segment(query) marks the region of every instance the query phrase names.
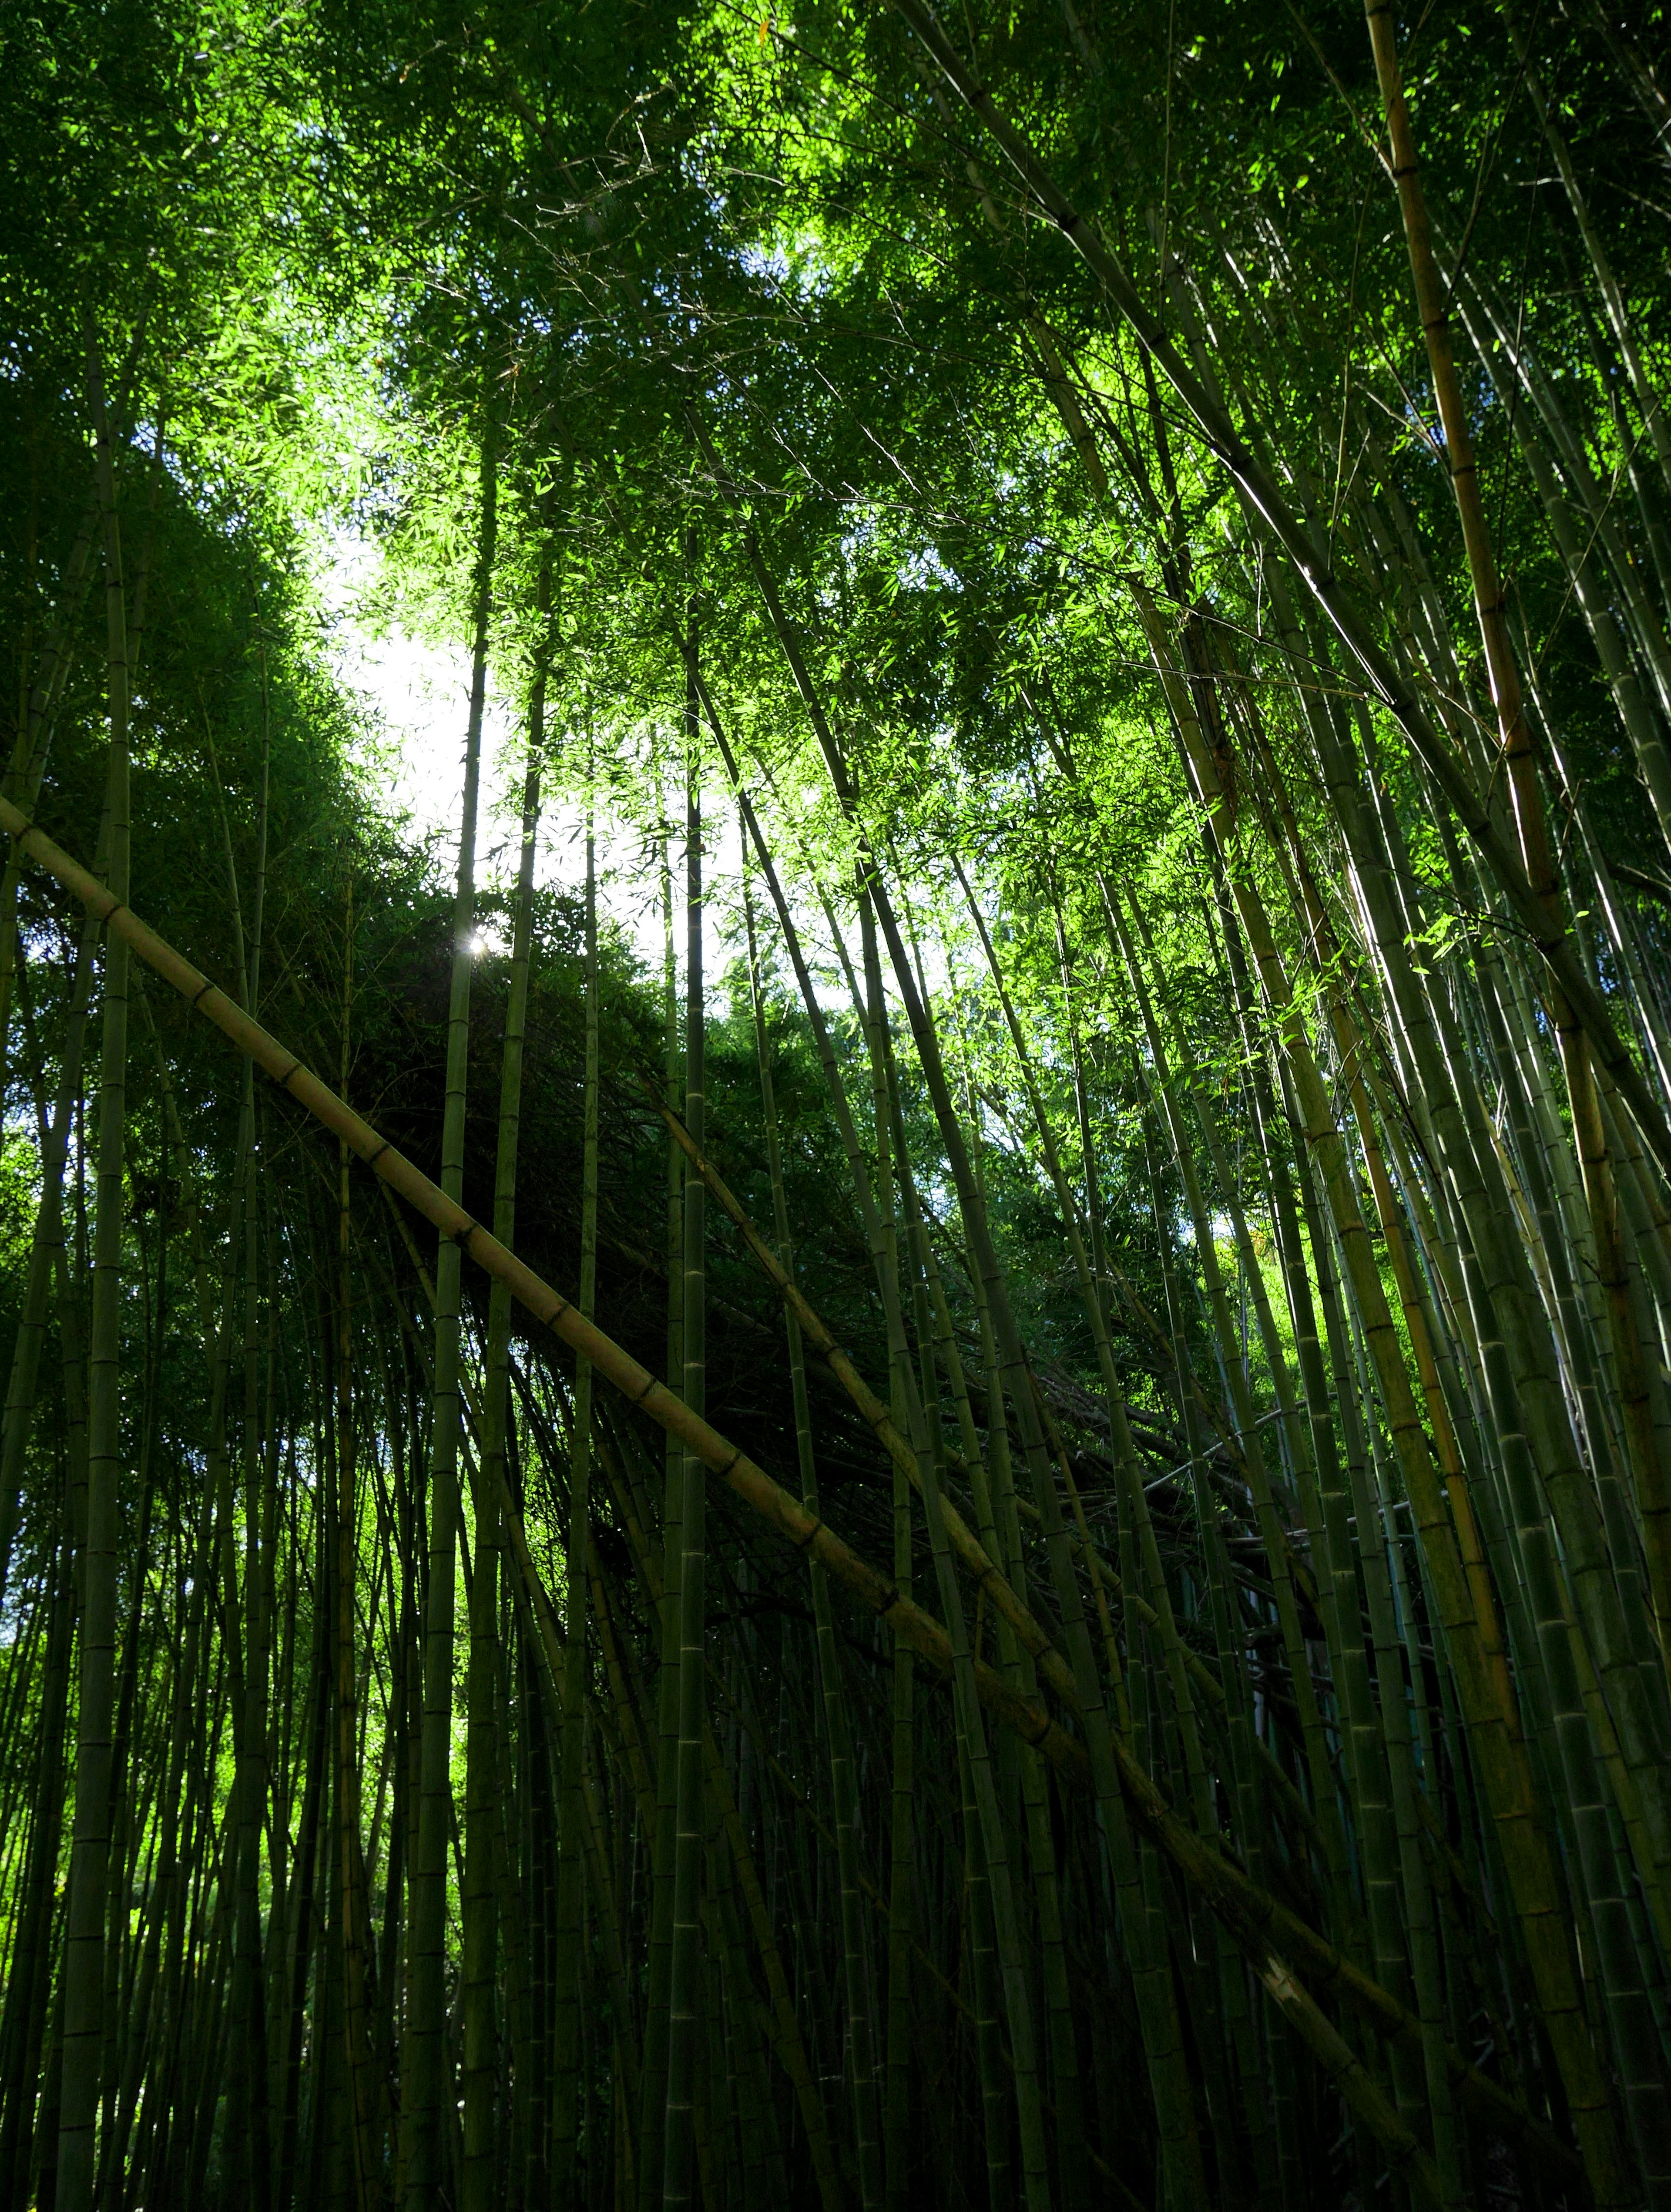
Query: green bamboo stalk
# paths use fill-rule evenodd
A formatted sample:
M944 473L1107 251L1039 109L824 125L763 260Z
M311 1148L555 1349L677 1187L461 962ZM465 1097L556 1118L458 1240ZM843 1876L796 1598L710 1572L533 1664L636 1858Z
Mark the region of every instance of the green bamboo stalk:
M71 1546L69 1540L67 1485L52 1566L52 1614L42 1676L39 1750L40 1788L20 1885L21 1920L8 1964L3 2037L5 2098L0 2124L0 2203L9 2206L24 2202L31 2160L50 1990L54 1891L63 1824L63 1788L72 1630Z
M416 1847L410 1874L408 2007L402 2038L401 2148L406 2212L434 2212L446 2190L451 2153L445 1978L448 1838L453 1816L451 1765L459 1503L458 1455L461 1420L459 1291L461 1255L444 1238L437 1249L434 1390L429 1475L428 1583L425 1613L421 1771ZM497 509L495 430L489 410L483 428L479 529L473 595L474 646L453 927L445 1108L441 1148L443 1184L456 1203L462 1188L474 913L477 816Z
M276 1536L267 1474L273 1459L262 1450L260 1290L263 1252L260 1210L264 1179L261 1125L253 1064L246 1062L240 1090L239 1214L243 1259L241 1344L243 1398L240 1473L246 1521L245 1583L249 1644L237 1786L240 1837L239 1952L245 1987L240 1994L250 2097L249 2158L252 2202L257 2212L270 2212L272 2173L270 2045L270 2026L260 1893L261 1856L270 1795L270 1648ZM265 923L270 832L271 723L264 646L262 649L261 749L249 922L246 933L229 838L227 866L237 929L241 986L252 1014L259 1005Z
M981 2136L988 2205L995 2212L1016 2201L1011 2154L1011 2103L1004 2077L1001 2016L1003 1993L993 1932L991 1891L982 1850L980 1808L975 1797L966 1740L959 1729L957 1742L963 1845L960 1949L966 1962L981 2115Z
M571 1419L568 1540L565 1575L568 1601L563 1693L562 1796L560 1807L557 1937L559 1984L554 2126L553 2189L559 2202L568 2200L577 2190L576 2152L580 2111L580 2013L584 1994L580 1950L584 1707L590 1679L586 1600L591 1548L590 1480L592 1453L592 1372L583 1357L576 1362ZM599 1192L599 1007L593 762L588 754L586 855L586 1046L579 1304L588 1319L595 1311Z
M848 2070L861 2203L872 2212L882 2196L871 2019L858 1882L858 1806L848 1702L836 1646L827 1577L817 1562L810 1562L809 1575L836 1823L844 1983L849 2051ZM763 1113L778 1256L785 1275L793 1282L794 1262L761 972L744 847L744 926ZM817 1468L800 1325L792 1307L785 1316L802 1502L815 1514L818 1509ZM906 1772L910 1757L908 1676L906 1691ZM890 1927L890 2008L897 1941ZM905 2149L902 2134L895 2141L895 2174ZM900 1751L895 1741L896 1818ZM899 1907L908 1916L908 1886ZM908 2052L900 2053L901 2072L908 2065ZM901 2094L890 2070L890 2094Z
M380 2145L374 2130L375 2094L368 2030L368 1917L361 1802L357 1611L360 1574L360 1516L354 1411L351 1292L351 1154L338 1145L331 1364L334 1401L330 1425L335 1484L335 1770L332 1808L337 1833L343 2039L347 2070L354 2204L357 2212L368 2212L381 2195ZM351 875L345 904L338 1077L346 1093L349 1066L355 931Z
M890 1708L887 2006L884 2048L884 2164L888 2212L903 2212L910 2199L913 2028L910 1974L914 1943L913 1855L916 1729L914 1657L908 1645L897 1641L893 1650ZM892 1466L893 1579L908 1598L913 1586L913 1536L909 1479L896 1463Z
M661 2198L665 2117L678 1722L679 1582L682 1556L683 1460L675 1437L665 1438L662 1517L662 1591L659 1625L656 1822L651 1842L653 1893L637 2166L641 2212L654 2212ZM653 759L664 932L663 978L665 1091L669 1107L678 1098L682 1079L672 874L659 751ZM684 1376L684 1157L670 1133L667 1157L665 1259L668 1303L665 1379L670 1389L682 1391Z
M668 1990L668 2053L662 2203L681 2207L693 2199L693 2115L699 1963L706 1570L706 1472L701 1458L687 1450L682 1463L678 1636L678 1722L671 1945ZM686 863L685 1121L700 1148L705 1127L705 1060L700 730L694 636L685 647ZM684 1217L684 1400L691 1413L703 1413L706 1370L706 1190L699 1177L686 1176Z
M118 1486L122 1464L119 1388L122 1229L127 1072L128 946L118 937L106 936L104 961L98 1125L96 1225L87 1383L88 1425L86 1519L82 1547L74 1832L64 1964L61 2106L57 2156L57 2201L66 2212L91 2212L95 2191L97 2107L102 2072L109 1803L118 1589ZM106 882L112 900L127 900L130 866L127 648L117 482L96 331L87 312L87 379L103 534L109 732Z
M465 2036L462 2202L464 2212L485 2212L495 2198L500 2172L494 2108L501 2075L494 1997L495 1958L501 1933L495 1880L501 1676L499 1652L500 1490L505 1482L511 1302L497 1284L490 1293L482 1393L482 1479L475 1496L476 1582L471 1592L466 1754L465 1884L463 1900ZM507 1243L514 1236L523 1066L532 942L532 901L544 751L548 639L542 638L531 685L520 847L506 1004L495 1177L495 1233ZM554 562L549 545L541 562L538 612L550 625Z

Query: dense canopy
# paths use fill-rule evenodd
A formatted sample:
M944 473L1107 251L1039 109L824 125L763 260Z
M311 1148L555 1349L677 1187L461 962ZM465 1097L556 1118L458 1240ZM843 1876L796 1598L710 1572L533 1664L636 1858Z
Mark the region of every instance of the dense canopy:
M15 0L0 18L0 2212L152 2207L1067 2212L1671 2208L1671 74L1664 0L805 0L791 18L724 0ZM356 680L351 636L468 667L468 696L421 777L463 788L444 833L390 805L399 739Z

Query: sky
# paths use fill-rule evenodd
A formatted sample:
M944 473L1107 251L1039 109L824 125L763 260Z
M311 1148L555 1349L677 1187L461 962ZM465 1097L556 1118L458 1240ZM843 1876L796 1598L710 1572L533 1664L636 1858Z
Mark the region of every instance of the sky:
M338 681L373 709L381 737L370 780L386 812L416 839L435 840L437 861L450 878L455 866L471 678L471 653L465 642L430 645L370 617L380 556L375 543L339 527L325 542L319 590L331 627L333 665ZM477 882L509 878L515 869L522 774L516 713L494 689L489 672L483 738L483 773L477 843ZM606 818L599 823L599 912L623 930L647 967L660 971L665 930L658 870L646 866L641 835L634 829L615 834ZM542 815L536 877L542 884L579 886L584 879L583 815L580 805L566 798L548 802ZM706 872L727 928L737 905L739 824L729 798L710 787L704 795ZM828 1010L847 1007L848 992L827 951L823 914L792 885L788 895L814 967L815 988ZM720 975L738 947L709 936L708 957L709 1012L723 1019L726 1006ZM757 911L768 962L776 935L763 895ZM676 898L682 892L683 851L675 847ZM509 949L483 939L483 950Z
M435 647L368 623L364 611L376 582L380 556L374 544L344 530L331 533L320 586L331 623L335 672L342 684L371 706L381 725L390 750L380 798L392 817L407 818L420 837L456 831L461 800L471 667L470 654L463 646ZM489 691L483 734L484 754L494 760L508 744L513 731L507 707Z
M465 643L428 644L365 614L377 578L378 550L371 542L341 530L332 535L320 588L332 626L332 658L337 680L373 709L383 741L371 773L374 794L389 817L404 823L415 840L435 842L438 860L450 876L456 866L471 670L471 652ZM521 763L516 714L492 684L490 672L483 729L483 769L477 843L477 882L513 873L520 828ZM605 823L598 839L601 908L627 929L641 958L658 965L662 957L662 919L654 875L643 868L639 839L612 836ZM541 884L578 885L583 878L583 815L579 805L565 799L546 804L541 820L537 877Z

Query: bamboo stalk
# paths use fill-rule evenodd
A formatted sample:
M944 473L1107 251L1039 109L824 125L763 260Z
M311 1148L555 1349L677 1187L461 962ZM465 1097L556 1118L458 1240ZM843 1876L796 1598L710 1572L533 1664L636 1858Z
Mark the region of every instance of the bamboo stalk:
M82 1552L75 1804L62 1998L62 2085L57 2156L57 2200L70 2212L91 2212L96 2185L96 2122L105 2032L105 1976L111 1767L118 1594L118 1484L122 1458L119 1402L122 1218L127 1077L128 944L106 934L104 961L99 1093L96 1237L87 1370L88 1411L85 1523L76 1540ZM106 801L107 880L112 903L126 900L130 871L128 669L121 545L112 431L105 404L97 334L87 312L87 381L94 422L106 611L109 762Z
M505 1480L511 1302L506 1288L495 1283L490 1294L483 1389L482 1481L475 1498L476 1584L471 1592L470 1672L467 1687L465 1888L461 1905L465 1954L462 2206L465 2212L488 2212L497 2183L495 2110L500 2074L494 2006L494 1967L499 1930L494 1866L501 1677L497 1586L501 1532L499 1492ZM528 711L528 738L502 1054L495 1178L495 1232L507 1243L514 1237L523 1064L532 945L532 906L545 738L546 656L543 649L536 661ZM543 560L538 594L542 616L550 614L553 560L549 548Z
M459 1512L458 1455L461 1421L459 1291L460 1256L456 1243L443 1238L435 1258L435 1334L419 1814L416 1855L411 1867L408 2006L402 2036L401 2158L404 2169L404 2212L433 2212L447 2186L453 2103L446 2019L445 1972L448 1842L453 1814L451 1753ZM497 471L494 424L489 413L482 434L480 518L474 588L474 653L466 741L449 990L446 1098L441 1150L443 1184L455 1200L462 1189L475 899L475 847L496 516Z
M687 1448L682 1462L678 1623L678 1720L665 2150L663 2155L662 2203L672 2207L691 2202L699 1938L702 1779L701 1762L706 1590L705 1482L702 1460ZM685 1119L694 1125L699 1146L705 1121L705 1031L702 917L703 910L699 704L694 638L687 643L684 732L687 783L686 868ZM698 1178L685 1178L683 1268L684 1403L700 1418L705 1400L706 1242L705 1189Z
M585 1996L580 1923L583 1861L580 1830L584 1750L584 1710L589 1680L586 1601L591 1550L591 1475L593 1449L592 1368L583 1357L576 1361L571 1413L568 1537L565 1579L569 1595L563 1692L562 1794L559 1826L558 1970L562 1978L559 1990L553 2189L560 2202L574 2195L579 2183L576 2161L580 2116L580 2015ZM586 1059L581 1209L580 1308L587 1319L595 1312L599 1190L599 1000L592 763L589 761L586 851Z

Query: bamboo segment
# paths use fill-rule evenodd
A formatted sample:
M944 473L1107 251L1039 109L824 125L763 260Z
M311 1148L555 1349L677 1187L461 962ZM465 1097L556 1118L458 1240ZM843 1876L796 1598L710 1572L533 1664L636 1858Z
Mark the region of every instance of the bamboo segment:
M562 1796L560 1808L556 1968L562 1978L558 1996L553 2188L564 2197L576 2191L580 2077L580 2023L586 1996L581 1940L585 1703L589 1684L586 1591L592 1546L590 1490L593 1446L591 1367L585 1360L576 1361L569 1458L569 1523L565 1580L570 1596L563 1680ZM580 1308L589 1318L595 1309L599 1189L599 1030L595 835L589 798L586 829L586 1060L581 1209Z
M336 1729L334 1790L342 1946L343 2038L348 2069L355 2204L364 2209L375 2202L380 2146L375 2138L375 2093L368 2021L367 1919L368 1912L362 1851L359 1755L357 1608L360 1573L360 1498L357 1482L352 1370L350 1153L338 1144L332 1437L335 1479L334 1640ZM351 884L344 936L339 1066L344 1092L349 1060L354 939Z
M495 1955L499 1935L493 1873L498 1753L496 1715L501 1690L498 1611L499 1493L505 1481L511 1312L508 1291L495 1283L491 1294L483 1365L482 1480L475 1502L476 1577L471 1601L471 1668L467 1689L465 1935L465 2044L461 2196L465 2212L483 2212L492 2201L495 2179L495 2027L493 1995ZM538 663L531 698L520 854L506 1012L495 1176L495 1231L507 1243L513 1237L524 1049L532 943L532 903L544 740L544 662ZM549 554L541 569L541 612L550 612L552 566Z
M706 1487L702 1458L686 1445L681 1471L678 1683L678 1740L665 2149L663 2153L662 2203L671 2207L692 2201L698 1958L703 1781L701 1758L704 1704ZM700 730L694 640L687 645L684 736L687 783L686 880L685 1115L700 1136L705 1120L705 1036ZM701 1419L705 1401L706 1241L705 1190L699 1179L687 1177L684 1188L682 1322L684 1352L683 1401L692 1415Z
M671 1940L678 1715L679 1588L684 1486L683 1456L671 1432L665 1440L662 1591L659 1598L657 1740L657 1814L653 1852L653 1899L650 1941L647 2014L639 2136L640 2203L649 2212L659 2202L664 2147ZM682 1389L684 1370L684 1168L676 1146L669 1140L667 1160L665 1267L667 1281L666 1377L671 1390ZM681 1075L672 878L665 826L658 837L664 933L664 1016L665 1085L669 1102L678 1097ZM659 756L655 766L658 817L662 814ZM700 669L690 664L700 685Z
M857 1802L850 1719L835 1644L827 1577L816 1561L809 1564L821 1691L828 1740L840 1881L844 1978L852 2050L850 2074L861 2197L867 2209L879 2200L878 2138L875 2124L874 2070L858 1886ZM757 1050L780 1266L785 1280L793 1285L793 1256L752 907L748 893L744 851L745 923ZM786 1319L802 1501L811 1511L817 1511L817 1468L800 1325L792 1304ZM692 1165L728 1212L735 1203L703 1164L687 1129L665 1109L675 1139L690 1147ZM890 2093L895 2090L892 2011L897 1961L890 1944ZM896 2136L894 2173L904 2146ZM897 1776L895 1787L895 1818L899 1818Z
M106 938L100 1041L94 1289L88 1346L86 1490L78 1545L82 1556L75 1803L61 2029L63 2075L57 2156L57 2189L67 2212L90 2212L96 2190L95 2119L105 2035L106 1908L117 1603L117 1485L121 1452L119 1403L121 1229L127 1074L128 945ZM129 668L115 467L96 337L88 315L86 352L89 398L94 423L106 611L109 759L106 803L107 881L113 902L126 899L130 872Z
M453 1653L459 1505L458 1459L461 1425L459 1290L461 1261L456 1243L444 1238L437 1251L428 1590L423 1648L423 1717L416 1856L412 1867L409 2006L403 2037L402 2159L405 2168L405 2212L430 2212L441 2201L452 2161L452 2063L447 2039L445 1954L448 1855L453 1811L451 1777ZM480 523L475 581L475 647L467 731L449 992L446 1103L442 1140L443 1183L455 1198L462 1190L474 917L477 818L496 515L497 466L491 415L483 421Z

